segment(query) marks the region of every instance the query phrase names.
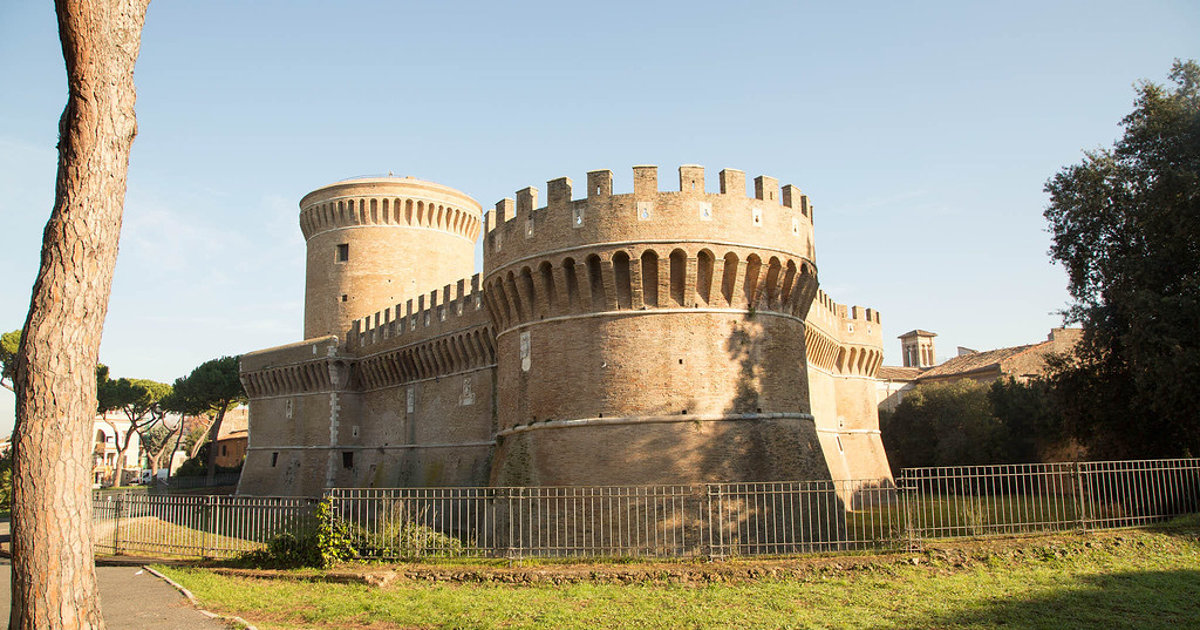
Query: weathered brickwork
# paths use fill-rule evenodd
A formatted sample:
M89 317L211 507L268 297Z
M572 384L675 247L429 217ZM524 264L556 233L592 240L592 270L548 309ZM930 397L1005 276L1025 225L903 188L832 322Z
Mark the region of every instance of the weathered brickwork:
M632 193L613 194L611 171L588 172L584 196L578 199L567 177L548 182L544 207L535 188L524 188L480 220L478 204L458 191L408 178L354 179L317 190L301 201L301 223L309 249L305 342L245 355L241 370L251 398L251 443L240 492L251 494L314 494L330 486L547 485L637 484L802 479L888 479L891 475L879 439L873 377L883 355L878 312L836 304L818 288L811 205L798 189L758 176L748 196L743 172L727 169L719 172L720 193L706 193L703 167L681 166L677 190L660 191L656 166L638 166ZM470 253L480 232L484 233L484 272L472 277Z
M384 306L470 275L474 270L475 243L481 228L480 206L473 199L448 187L409 178L374 178L344 181L313 191L301 200L300 224L307 242L305 338L327 335L344 335L353 321L368 315Z

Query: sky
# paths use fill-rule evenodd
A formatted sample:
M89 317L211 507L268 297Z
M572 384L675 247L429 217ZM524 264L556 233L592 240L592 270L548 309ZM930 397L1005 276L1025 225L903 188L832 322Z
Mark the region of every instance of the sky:
M899 334L918 327L935 332L940 361L955 355L957 345L983 350L1043 340L1068 302L1065 273L1049 259L1043 184L1058 170L1118 138L1138 80L1165 81L1174 58L1200 58L1200 4L1191 1L1087 2L698 2L185 2L158 0L149 7L136 74L139 133L133 147L120 249L100 356L113 375L172 381L207 359L298 341L302 333L304 242L297 223L299 198L313 189L347 177L394 172L457 187L489 208L518 189L566 175L581 184L588 170L613 169L615 193L632 191L632 164L658 164L664 190L680 164L704 164L711 189L722 167L769 175L800 187L814 203L820 285L838 302L873 307L882 313L886 364L900 364ZM0 12L0 330L22 328L39 259L41 234L53 202L58 118L66 101L65 73L52 2L5 0ZM12 395L0 389L0 436L12 429Z

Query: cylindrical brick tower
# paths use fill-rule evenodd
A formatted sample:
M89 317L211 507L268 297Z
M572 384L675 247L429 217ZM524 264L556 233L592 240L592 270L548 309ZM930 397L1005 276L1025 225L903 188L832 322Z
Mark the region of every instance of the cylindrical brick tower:
M300 225L307 242L307 256L304 335L306 339L327 335L344 338L353 321L424 291L473 275L475 243L481 229L481 206L466 194L445 186L408 177L381 177L344 180L315 190L300 200Z
M570 179L549 181L547 207L537 208L537 190L528 188L497 204L485 238L485 300L497 332L497 444L491 483L498 485L593 485L829 478L810 410L805 365L804 318L817 289L810 207L798 190L767 177L755 178L755 197L747 197L745 177L740 171L721 171L721 193L706 193L702 166L681 166L679 191L659 192L656 166L634 167L634 193L613 195L611 171L589 172L586 199L572 200Z

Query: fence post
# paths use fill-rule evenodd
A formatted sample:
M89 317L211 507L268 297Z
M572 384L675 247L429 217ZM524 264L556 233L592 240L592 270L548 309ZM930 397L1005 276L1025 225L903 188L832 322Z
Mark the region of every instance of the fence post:
M220 525L222 512L221 508L222 496L213 496L210 500L212 504L212 513L210 523L211 536L209 549L211 556L215 558L219 555L219 539L221 535L221 529Z
M511 491L507 488L488 492L492 502L492 517L490 522L493 550L493 556L497 558L508 558L511 538L511 521L513 517L511 506Z
M723 501L721 485L717 484L706 484L706 508L707 516L706 520L709 527L708 548L707 556L710 561L723 557L724 553Z
M909 485L906 473L902 468L898 485L900 494L904 521L904 531L900 538L897 542L907 545L905 551L912 551L917 549L918 545L916 536L917 532L913 522L912 506L912 489Z
M1087 504L1085 497L1083 471L1080 462L1077 461L1072 463L1076 500L1076 518L1080 530L1086 532L1088 528L1087 509Z
M211 519L210 495L202 495L201 500L201 508L200 513L202 524L201 551L201 558L210 558L209 551L211 544L212 517Z
M525 512L525 498L524 487L516 488L516 511L517 517L514 519L510 518L510 547L509 552L510 562L515 549L516 558L519 562L523 556L523 525L522 518ZM516 526L513 525L515 521Z
M120 538L121 516L124 505L124 491L117 494L115 499L114 514L113 545L113 551L114 555L121 555Z

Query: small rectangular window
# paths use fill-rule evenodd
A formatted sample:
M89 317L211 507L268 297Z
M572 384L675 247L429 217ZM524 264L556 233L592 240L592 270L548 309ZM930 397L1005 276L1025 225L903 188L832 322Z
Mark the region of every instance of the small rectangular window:
M347 243L337 244L336 262L347 262L349 255L349 246Z
M348 451L342 453L342 459L343 467L347 469L353 468L353 457L354 453Z
M271 467L276 467L279 453L277 452L273 452L271 458Z

